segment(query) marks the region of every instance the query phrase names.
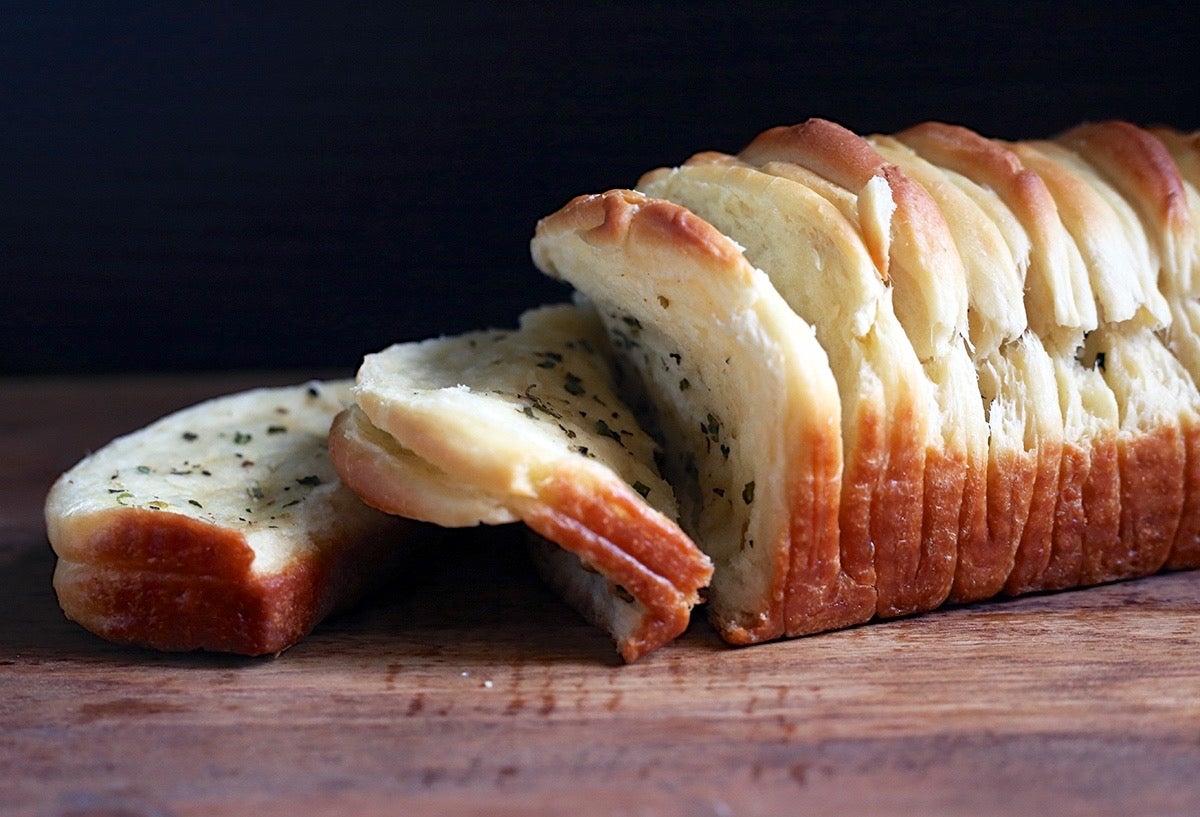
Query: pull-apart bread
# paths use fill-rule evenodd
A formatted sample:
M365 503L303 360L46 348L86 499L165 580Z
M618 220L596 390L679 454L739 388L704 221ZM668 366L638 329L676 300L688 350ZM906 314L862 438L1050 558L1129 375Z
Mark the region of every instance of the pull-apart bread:
M350 383L338 381L250 391L219 398L176 412L91 454L59 478L49 492L45 508L48 537L58 557L53 583L66 616L93 632L114 642L172 651L207 650L256 655L279 653L310 632L327 614L354 601L431 532L418 523L385 515L366 506L340 482L329 458L326 441L332 417L349 402Z
M531 551L545 581L587 618L611 633L623 658L630 662L681 634L713 571L709 560L678 527L675 494L656 466L658 447L617 393L599 319L590 307L563 305L542 308L522 315L520 330L483 332L397 345L366 357L358 373L354 407L338 416L329 440L334 462L346 483L372 505L384 511L445 526L524 522L534 534ZM635 336L637 326L627 325L625 331Z
M679 636L702 598L717 633L734 645L815 633L992 597L1073 588L1200 564L1200 134L1094 122L1045 140L1000 142L956 125L925 123L893 135L860 136L833 122L816 119L765 131L736 153L699 152L678 166L645 172L634 188L581 196L539 222L530 248L537 267L578 290L575 302L527 311L517 328L398 344L364 358L354 385L251 393L190 409L109 446L64 475L47 500L47 523L60 560L55 582L68 615L108 638L170 649L210 648L255 653L282 650L424 534L419 522L451 527L524 523L535 563L552 589L613 638L629 662Z
M1200 565L1200 230L1197 137L1114 122L1083 125L1050 140L1002 143L957 126L929 122L894 135L858 136L830 121L766 130L735 155L708 152L641 177L636 189L580 197L539 223L531 253L543 272L572 284L599 308L619 365L634 382L665 449L664 471L680 496L683 527L714 560L708 613L723 636L736 644L805 633L995 596L1074 587ZM753 506L728 502L742 481L755 486Z

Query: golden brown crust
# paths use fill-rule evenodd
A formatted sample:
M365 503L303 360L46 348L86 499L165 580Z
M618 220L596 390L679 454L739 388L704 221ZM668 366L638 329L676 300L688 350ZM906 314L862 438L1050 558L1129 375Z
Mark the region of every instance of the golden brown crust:
M1039 470L1036 452L1013 452L1006 456L991 458L986 469L986 522L988 530L986 538L976 538L972 547L960 547L950 600L957 603L973 602L990 598L1001 592L1013 566L1023 530L1022 520L1027 519Z
M1200 422L1193 420L1182 425L1185 450L1186 470L1184 477L1185 495L1179 525L1165 567L1174 570L1195 568L1200 567Z
M787 561L778 572L787 579L778 596L782 602L784 629L780 634L796 636L849 626L869 618L874 608L876 598L874 590L853 579L843 567L838 533L842 462L838 441L816 436L811 443L796 452L797 462L806 462L807 467L791 473L790 543L788 548L779 551Z
M537 506L525 514L525 521L535 528L531 517L571 519L584 525L597 536L624 552L648 571L666 579L689 604L697 603L699 590L707 585L712 575L712 566L691 540L678 527L637 498L632 490L618 481L581 480L574 469L562 467L537 485L538 498L547 510Z
M1059 482L1063 451L1061 441L1046 441L1039 445L1036 452L1036 468L1028 513L1014 557L1012 569L1005 583L1004 592L1015 595L1041 589L1044 575L1050 564L1052 555L1054 526L1062 489Z
M1057 140L1081 153L1098 167L1151 221L1163 225L1167 231L1187 231L1192 228L1186 193L1179 170L1166 147L1150 132L1124 121L1106 121L1082 124L1063 133Z
M958 520L958 535L952 582L947 600L954 603L965 603L986 598L985 591L994 583L988 580L989 569L988 565L998 559L989 533L988 522L989 470L987 458L977 461L968 461L963 488L963 501Z
M629 594L648 610L635 630L618 641L618 649L625 661L632 662L674 639L687 628L692 607L698 600L697 590L707 584L711 569L687 539L681 540L640 515L631 519L624 511L639 510L623 497L594 493L568 479L554 479L543 498L548 502L530 507L522 519L531 530L579 558L585 567L596 570L608 580L615 595ZM674 568L672 577L659 575L638 560L634 553L648 554L656 556L666 555L662 567ZM651 523L645 528L638 524L643 521Z
M961 529L965 508L969 466L965 455L938 449L929 449L926 454L924 495L925 499L920 560L913 578L915 600L912 607L915 612L936 609L948 599L953 583L958 556L960 537L963 542L972 534ZM983 521L982 532L986 534L986 519L980 514ZM977 509L982 510L984 503L976 503Z
M1085 525L1082 538L1082 556L1078 584L1084 586L1096 584L1102 581L1107 554L1113 553L1120 545L1120 527L1122 494L1118 434L1111 433L1095 439L1089 453L1088 471L1083 487L1083 501Z
M876 613L881 617L895 617L931 609L941 603L926 596L919 580L924 545L922 531L924 504L925 450L917 441L922 438L916 416L918 409L909 402L892 406L881 451L886 464L879 474L869 509L869 542L874 544L875 567L874 574L877 598ZM927 562L932 567L936 562Z
M387 536L362 539L348 549L295 560L283 571L262 575L251 570L253 552L239 533L178 515L141 509L112 513L106 524L97 525L92 535L60 558L54 582L66 615L100 636L117 643L171 651L209 650L249 655L278 654L309 633L329 613L353 602L397 562L399 538L417 533L419 525L397 521L393 530L397 540Z
M881 173L887 163L870 145L857 134L833 122L816 117L796 125L772 127L757 136L738 154L743 160L756 164L762 164L769 161L789 161L809 168L832 182L853 192L860 190L872 177Z
M1169 555L1181 517L1184 501L1184 482L1186 458L1185 443L1180 425L1173 423L1138 433L1121 434L1118 439L1118 453L1121 477L1121 516L1119 542L1114 549L1103 556L1097 581L1109 581L1150 575L1163 567Z
M1086 528L1086 514L1084 500L1084 492L1091 466L1091 446L1069 443L1063 445L1057 500L1054 511L1054 520L1049 559L1044 570L1032 590L1057 590L1077 586L1080 582L1084 553L1084 539Z

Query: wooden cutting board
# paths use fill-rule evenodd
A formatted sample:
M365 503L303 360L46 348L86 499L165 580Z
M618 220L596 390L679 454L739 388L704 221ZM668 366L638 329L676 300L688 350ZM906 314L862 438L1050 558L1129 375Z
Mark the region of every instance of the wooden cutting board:
M741 649L725 648L701 620L682 639L632 666L621 666L607 637L587 626L538 584L511 529L459 534L360 609L327 622L305 641L276 659L157 654L110 646L62 618L49 582L54 562L41 522L41 502L52 479L86 452L170 410L216 394L256 385L302 381L308 374L0 381L0 815L146 816L251 813L257 815L495 814L730 815L823 813L874 814L1200 815L1200 573L1174 574L1081 591L981 604L826 635Z

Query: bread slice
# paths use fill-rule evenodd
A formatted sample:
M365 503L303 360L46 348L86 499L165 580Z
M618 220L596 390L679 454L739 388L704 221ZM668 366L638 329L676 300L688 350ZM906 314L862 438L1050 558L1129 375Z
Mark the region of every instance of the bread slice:
M209 650L253 655L276 654L298 641L329 613L350 604L432 533L423 526L387 516L365 506L338 480L325 443L332 418L350 400L349 380L252 391L217 398L174 413L89 455L57 480L46 498L45 517L49 540L58 558L53 583L66 616L110 641L172 651Z
M962 601L982 597L979 578L995 571L987 567L997 561L987 530L988 429L966 336L968 323L966 275L941 211L923 188L885 160L863 138L828 120L812 119L797 126L772 128L755 138L738 156L768 173L798 182L821 194L857 227L865 245L892 291L894 310L935 392L941 440L927 449L922 553L950 554L951 598ZM922 571L926 576L943 578L947 568L940 559L925 559Z
M1197 298L1200 288L1200 194L1188 183L1168 146L1152 133L1126 122L1112 121L1083 124L1061 135L1058 140L1078 154L1124 197L1135 211L1158 262L1158 286L1170 306L1172 321L1159 332L1165 343L1188 374L1193 385L1200 382L1200 337L1196 335ZM1186 452L1183 507L1168 562L1171 566L1190 566L1200 554L1200 399L1193 399L1181 407L1180 426Z
M841 409L837 385L826 355L809 326L791 310L764 273L754 268L731 240L684 207L632 191L616 190L577 198L539 223L531 247L535 263L547 274L571 283L597 306L619 354L648 397L665 445L664 471L680 496L683 525L715 562L708 606L711 621L727 641L744 644L779 637L800 621L808 633L846 625L874 607L874 593L843 567L837 534L842 472Z
M1026 141L1012 146L1024 164L1041 177L1053 195L1062 220L1085 261L1096 297L1100 327L1088 336L1082 359L1100 371L1117 400L1119 415L1117 450L1120 485L1120 520L1116 537L1086 555L1082 583L1089 584L1141 575L1160 569L1183 525L1190 525L1196 500L1188 475L1193 459L1188 450L1195 447L1196 390L1193 380L1157 336L1172 324L1172 308L1161 287L1155 240L1139 217L1135 206L1095 165L1064 141Z
M1047 559L1056 503L1061 462L1063 425L1053 365L1040 337L1030 329L1024 299L1028 237L996 194L960 174L927 160L895 138L875 135L867 140L886 158L924 187L941 209L966 271L971 304L970 336L979 385L989 424L988 505L989 559L974 559L955 598L964 601L991 596L1008 586L1014 570Z
M711 562L678 527L675 494L656 469L657 446L616 393L605 351L606 336L593 309L562 304L525 313L518 331L479 332L394 346L365 358L358 372L354 406L336 420L330 443L335 465L345 482L370 504L384 511L446 526L523 522L537 535L531 552L548 583L590 620L609 631L626 661L636 660L682 633L711 575Z
M1184 133L1164 126L1148 129L1168 150L1180 175L1190 211L1192 246L1191 256L1193 267L1191 279L1193 287L1200 282L1200 271L1196 268L1200 263L1200 132ZM1194 382L1200 383L1200 299L1193 297L1176 297L1171 299L1172 323L1166 335L1167 345L1192 376ZM1166 566L1171 569L1200 568L1200 535L1187 528L1200 525L1200 521L1190 516L1182 522ZM1192 460L1189 456L1189 479L1196 479Z
M962 127L928 122L895 135L897 140L928 161L954 174L961 186L974 185L974 198L987 203L993 221L1007 224L1006 234L1018 269L1024 271L1026 315L1032 332L1043 342L1053 366L1063 426L1063 439L1056 487L1042 506L1051 523L1028 527L1004 590L1012 594L1078 585L1083 562L1084 538L1089 511L1107 514L1117 499L1110 449L1115 440L1118 421L1115 399L1099 373L1079 362L1084 336L1098 326L1098 311L1083 258L1061 221L1053 197L1040 176L1024 167L1012 149ZM1092 472L1092 451L1101 470ZM1112 484L1105 492L1095 491L1095 486ZM1101 507L1087 507L1085 496ZM1049 463L1041 457L1042 469Z
M863 621L874 615L892 617L935 608L945 600L954 568L953 529L923 541L926 453L941 437L933 389L891 307L891 295L855 227L826 199L800 183L760 171L729 156L711 153L696 155L680 168L659 170L643 176L638 186L643 192L687 207L740 245L747 260L766 273L789 306L814 327L839 385L842 406L843 474L839 527L843 567L876 596L875 610L863 609Z

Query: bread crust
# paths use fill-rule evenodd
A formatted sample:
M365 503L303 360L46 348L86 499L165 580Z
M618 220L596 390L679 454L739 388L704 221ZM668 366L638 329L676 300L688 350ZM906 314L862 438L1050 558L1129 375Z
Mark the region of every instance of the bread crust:
M168 651L206 650L255 656L277 654L309 634L317 623L336 610L349 606L396 565L398 548L384 537L360 547L321 558L298 559L280 572L257 576L252 569L253 551L237 532L214 530L210 524L160 512L135 509L122 513L112 513L76 551L89 551L89 561L58 560L53 583L67 617L103 638L116 643ZM405 523L396 523L396 535L404 535Z
M895 311L904 327L921 327L921 332L910 332L910 339L919 358L926 361L940 345L952 342L966 333L968 293L957 251L947 236L943 215L928 193L893 164L886 161L865 139L836 123L815 117L797 125L771 128L757 136L738 153L738 158L760 167L773 162L791 163L808 168L857 196L875 176L885 180L895 207L886 235L863 224L862 234L873 257L892 258L884 267L885 279L895 278ZM881 246L876 241L885 238L888 244ZM860 222L866 222L867 214L861 213Z
M695 546L680 530L632 499L623 486L583 483L570 473L558 473L542 486L539 503L528 508L522 520L536 533L577 556L586 568L595 569L611 583L617 596L629 595L649 611L639 621L639 626L620 640L617 648L626 662L633 662L677 637L687 628L692 607L699 601L699 591L708 585L713 570L707 559L698 558Z

